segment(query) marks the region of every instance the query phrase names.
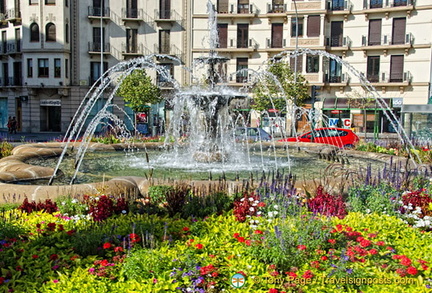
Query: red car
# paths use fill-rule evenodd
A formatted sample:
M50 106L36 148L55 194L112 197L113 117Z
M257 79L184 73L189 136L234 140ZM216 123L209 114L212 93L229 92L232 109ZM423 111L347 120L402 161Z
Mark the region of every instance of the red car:
M287 138L279 140L277 141L282 142L286 141L291 142L309 142L322 143L334 145L341 148L349 148L353 147L358 143L359 139L357 135L350 129L324 127L326 128L318 128L314 130L312 136L312 131L307 132L297 137Z

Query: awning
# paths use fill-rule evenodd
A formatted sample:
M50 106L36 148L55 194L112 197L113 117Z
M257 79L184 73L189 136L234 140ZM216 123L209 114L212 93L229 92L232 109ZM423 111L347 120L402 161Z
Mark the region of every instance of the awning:
M417 105L402 105L402 108L401 112L404 113L417 113L428 114L432 113L432 104L419 104Z
M360 107L359 106L361 99L349 98L325 98L324 102L323 103L323 110L331 110L336 109L341 110L360 109L364 109ZM376 103L370 103L370 105L365 109L374 110L381 110L381 107L376 107ZM391 106L391 103L392 99L386 98L387 99L383 99L387 104L387 105ZM355 100L359 100L358 102Z

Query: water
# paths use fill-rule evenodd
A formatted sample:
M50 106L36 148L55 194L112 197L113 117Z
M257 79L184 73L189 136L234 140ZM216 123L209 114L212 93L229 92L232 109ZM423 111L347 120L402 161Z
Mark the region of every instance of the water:
M126 140L130 140L133 136L126 128L122 119L112 113L112 108L119 108L113 102L114 96L122 81L136 69L142 69L162 76L164 80L173 85L173 93L170 102L173 106L172 116L170 124L165 126L167 143L173 142L173 148L169 151L170 160L178 164L184 164L185 160L191 158L202 163L207 163L205 172L212 172L216 167L223 171L235 168L253 170L253 162L255 158L248 149L246 151L235 142L234 131L236 127L245 127L250 117L234 114L230 109L231 101L249 98L245 93L228 88L224 79L218 67L229 59L217 55L216 50L218 42L217 23L216 14L210 1L206 3L209 15L209 30L208 45L211 53L195 60L191 68L181 67L190 73L193 86L186 88L181 88L178 82L170 75L166 68L154 61L160 58L167 58L180 65L181 61L171 56L154 54L119 63L107 70L91 88L83 100L72 120L65 137L66 146L55 168L55 173L50 182L52 183L55 175L59 169L71 141L75 140L82 136L82 143L77 149L75 157L75 172L71 180L71 184L77 179L84 158L90 143L90 139L94 134L98 125L105 123L109 127L120 129L119 136ZM375 99L398 133L399 138L409 150L412 145L402 127L398 127L394 124L397 119L384 100L364 76L352 66L337 56L322 51L300 48L295 51L285 51L274 57L284 59L297 57L305 54L316 55L331 59L342 65L348 72L359 79L366 93ZM241 74L245 71L250 75L249 82L245 84L244 90L251 86L254 81L270 76L280 88L281 96L288 97L281 85L273 75L264 68L257 70L242 70L232 74ZM276 159L269 159L261 145L259 149L258 159L262 169L266 162L271 161L274 169L287 167L291 171L292 164L285 166ZM297 115L307 110L293 104L290 98L286 98L288 106L288 115ZM92 110L100 100L105 101L102 107L84 130L85 124ZM322 121L326 118L318 113L309 121L313 126L316 121ZM207 79L200 82L200 72L203 68L207 68ZM247 162L249 167L240 167L238 155L244 155L240 162ZM291 155L287 149L283 155L290 161ZM274 147L271 156L275 158L279 156ZM126 119L134 120L126 115ZM193 170L192 166L184 165ZM287 135L282 130L282 136ZM154 164L164 164L162 161ZM270 115L263 112L263 116ZM294 116L291 121L296 121Z

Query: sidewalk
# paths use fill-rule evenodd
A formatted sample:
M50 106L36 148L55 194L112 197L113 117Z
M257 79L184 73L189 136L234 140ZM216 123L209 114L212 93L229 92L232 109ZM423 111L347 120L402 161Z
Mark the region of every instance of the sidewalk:
M5 141L18 143L23 142L29 143L34 142L47 142L56 140L64 138L63 137L64 133L51 132L49 133L34 133L22 132L18 132L15 134L10 134L5 130L0 130L0 141L7 140Z

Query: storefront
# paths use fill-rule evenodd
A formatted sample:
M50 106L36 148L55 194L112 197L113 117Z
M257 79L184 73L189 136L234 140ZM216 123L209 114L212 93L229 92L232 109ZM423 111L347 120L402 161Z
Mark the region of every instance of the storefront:
M402 114L402 124L408 136L413 139L422 140L432 140L432 104L428 104L424 105L403 105L401 110Z
M61 132L61 99L45 99L40 101L40 131L55 132Z
M386 109L380 106L375 99L334 98L326 98L323 103L323 123L325 126L346 128L350 128L357 132L377 133L391 133L396 132L395 127L390 123L390 119L394 119L399 120L400 114L400 106L397 108L395 101L400 101L395 99L383 99L388 107ZM394 115L385 115L389 113L389 109Z

